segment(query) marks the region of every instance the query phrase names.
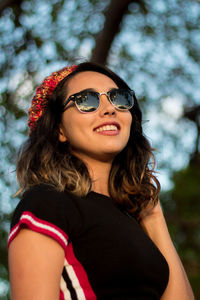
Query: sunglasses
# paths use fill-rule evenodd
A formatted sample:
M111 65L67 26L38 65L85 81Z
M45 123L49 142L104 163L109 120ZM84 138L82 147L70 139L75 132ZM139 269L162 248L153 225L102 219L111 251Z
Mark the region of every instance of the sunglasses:
M134 103L135 98L136 100L135 94L133 90L125 89L113 89L107 92L105 92L99 93L95 91L87 90L82 91L78 93L72 95L65 101L64 106L64 110L66 106L70 101L74 101L77 108L81 113L87 113L96 111L99 108L100 104L100 96L102 95L106 95L112 104L117 110L124 111L130 110L133 107Z

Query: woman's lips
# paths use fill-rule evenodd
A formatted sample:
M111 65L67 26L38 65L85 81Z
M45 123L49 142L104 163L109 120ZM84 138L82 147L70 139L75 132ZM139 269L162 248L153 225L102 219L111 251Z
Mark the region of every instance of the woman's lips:
M93 130L99 134L108 135L110 136L117 135L118 135L120 130L120 125L118 123L114 122L115 123L105 123L100 125Z

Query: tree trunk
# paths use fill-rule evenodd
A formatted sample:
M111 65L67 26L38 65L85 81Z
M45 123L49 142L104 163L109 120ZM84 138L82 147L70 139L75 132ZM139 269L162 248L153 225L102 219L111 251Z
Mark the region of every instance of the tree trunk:
M123 18L128 9L129 4L132 2L138 3L139 5L144 7L144 5L143 1L125 0L111 0L110 4L107 9L105 13L105 20L104 27L101 32L97 35L96 39L96 43L95 47L92 52L91 61L102 64L104 65L108 56L109 51L113 41L116 35L120 30L120 25Z
M22 1L23 0L3 0L5 1L1 1L0 4L0 15L1 15L4 9L8 7L10 7L14 5L20 5Z

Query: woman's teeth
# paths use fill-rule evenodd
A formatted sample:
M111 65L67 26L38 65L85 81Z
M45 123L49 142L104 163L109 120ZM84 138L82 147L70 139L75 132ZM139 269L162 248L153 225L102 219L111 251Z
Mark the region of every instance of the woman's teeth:
M98 132L107 131L114 130L112 131L117 131L118 130L117 126L113 125L106 125L101 127L100 127L95 130Z

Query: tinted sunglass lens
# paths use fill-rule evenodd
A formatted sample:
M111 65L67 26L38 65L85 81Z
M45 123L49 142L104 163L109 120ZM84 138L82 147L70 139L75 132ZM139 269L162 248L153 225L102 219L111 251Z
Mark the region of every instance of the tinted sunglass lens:
M121 110L125 110L130 109L133 105L133 96L132 91L120 89L118 90L112 91L110 92L110 96L111 100L115 107Z
M98 95L94 92L88 92L84 93L77 95L76 100L76 104L79 110L83 112L91 112L97 110L98 106L99 106L99 102Z

